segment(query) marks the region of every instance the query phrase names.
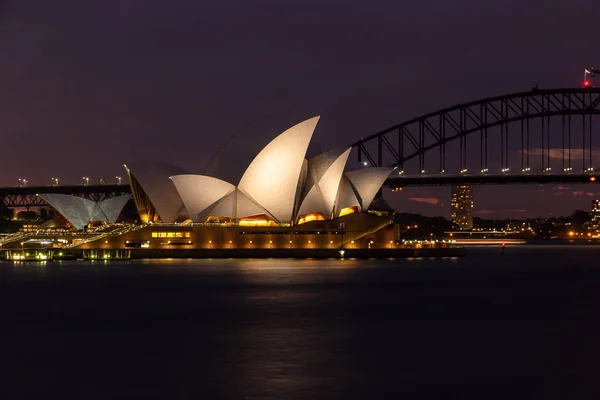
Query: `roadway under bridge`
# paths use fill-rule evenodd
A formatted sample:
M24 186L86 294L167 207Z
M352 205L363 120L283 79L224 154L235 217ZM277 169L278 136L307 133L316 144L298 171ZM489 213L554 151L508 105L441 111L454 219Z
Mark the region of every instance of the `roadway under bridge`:
M498 184L577 184L600 183L595 174L590 173L584 174L525 174L513 175L509 174L489 175L470 175L466 174L458 175L438 175L416 176L405 176L391 177L386 180L385 185L393 189L411 186L431 186L454 185L475 185Z

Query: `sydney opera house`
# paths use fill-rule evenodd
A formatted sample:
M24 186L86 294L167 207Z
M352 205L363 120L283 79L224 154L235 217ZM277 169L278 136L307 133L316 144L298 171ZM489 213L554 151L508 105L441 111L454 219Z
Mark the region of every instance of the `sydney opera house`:
M181 168L160 163L129 163L125 165L139 221L124 228L118 223L120 212L131 197L121 196L98 203L73 196L53 194L40 194L74 229L81 232L93 227L96 234L87 233L86 239L76 245L80 248L114 249L133 248L168 249L220 249L235 248L254 249L277 248L391 248L397 245L399 237L397 228L393 222L393 211L374 200L392 169L368 167L347 171L347 162L351 151L349 147L338 148L307 158L307 151L319 119L315 117L301 122L270 138L266 144L251 140L242 146L244 151L234 151L231 146L218 153L203 174L190 173Z

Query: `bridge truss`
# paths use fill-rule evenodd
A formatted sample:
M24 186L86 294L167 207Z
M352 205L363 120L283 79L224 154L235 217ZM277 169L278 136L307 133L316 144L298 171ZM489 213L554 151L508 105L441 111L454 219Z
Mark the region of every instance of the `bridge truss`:
M103 184L101 185L73 185L51 186L32 186L10 187L0 188L0 198L6 207L13 208L25 208L49 206L38 194L43 193L54 193L78 196L84 198L97 202L114 197L131 193L129 184Z
M544 90L535 89L531 91L494 97L458 105L420 116L362 139L352 145L358 150L358 161L365 165L396 167L398 179L411 173L417 176L424 176L426 172L425 156L437 153L437 174L474 174L473 166L477 164L476 174L498 173L515 175L514 170L510 174L510 166L521 165L518 174L530 173L552 173L551 165L560 164L562 177L557 180L564 181L564 174L593 172L594 117L600 115L600 88L576 88ZM447 171L448 159L458 166L455 171ZM405 171L405 164L412 160L413 166L413 171ZM447 148L451 144L455 150L447 153ZM520 159L514 161L515 155ZM483 184L486 178L481 178Z

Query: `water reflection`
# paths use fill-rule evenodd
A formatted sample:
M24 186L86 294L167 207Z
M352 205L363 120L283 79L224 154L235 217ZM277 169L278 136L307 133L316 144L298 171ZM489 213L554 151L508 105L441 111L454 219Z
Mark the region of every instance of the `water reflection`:
M145 260L125 262L0 263L0 335L6 345L0 351L0 370L8 398L41 397L50 392L69 392L76 397L156 397L328 399L399 398L464 398L465 393L493 388L500 398L508 398L518 390L532 398L552 398L555 391L565 398L583 388L592 394L598 371L595 365L600 353L596 345L600 324L596 310L600 302L598 248L508 248L504 255L496 249L473 249L467 257L438 259L331 260ZM550 390L559 381L565 390Z

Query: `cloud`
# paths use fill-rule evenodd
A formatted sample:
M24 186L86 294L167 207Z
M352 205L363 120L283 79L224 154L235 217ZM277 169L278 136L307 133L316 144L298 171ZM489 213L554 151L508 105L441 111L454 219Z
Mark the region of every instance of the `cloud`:
M575 196L583 196L583 193L585 192L581 191L572 191L572 194Z
M414 197L409 199L409 201L420 203L426 203L432 205L438 205L438 204L443 207L445 205L437 198L433 197L419 198L421 197L416 198Z
M557 186L553 189L560 190L568 190L569 188L569 186L563 186L559 185Z
M479 209L481 210L476 210L475 209L474 214L486 215L495 214L504 214L523 213L527 213L528 211L529 210L521 209L503 209L497 210L483 209Z
M586 195L590 197L593 197L595 194L596 193L590 192L586 192Z
M548 150L547 149L542 152L542 148L532 148L528 150L530 156L539 156L548 154L551 159L556 159L563 160L563 148L552 148ZM581 160L584 156L584 152L583 148L572 148L570 151L570 156L571 160ZM592 158L596 159L600 158L600 150L594 150L593 148L592 152ZM564 156L567 160L569 156L568 151L565 150ZM589 150L585 150L585 154L586 160L589 156ZM519 150L519 152L524 152L523 150Z

